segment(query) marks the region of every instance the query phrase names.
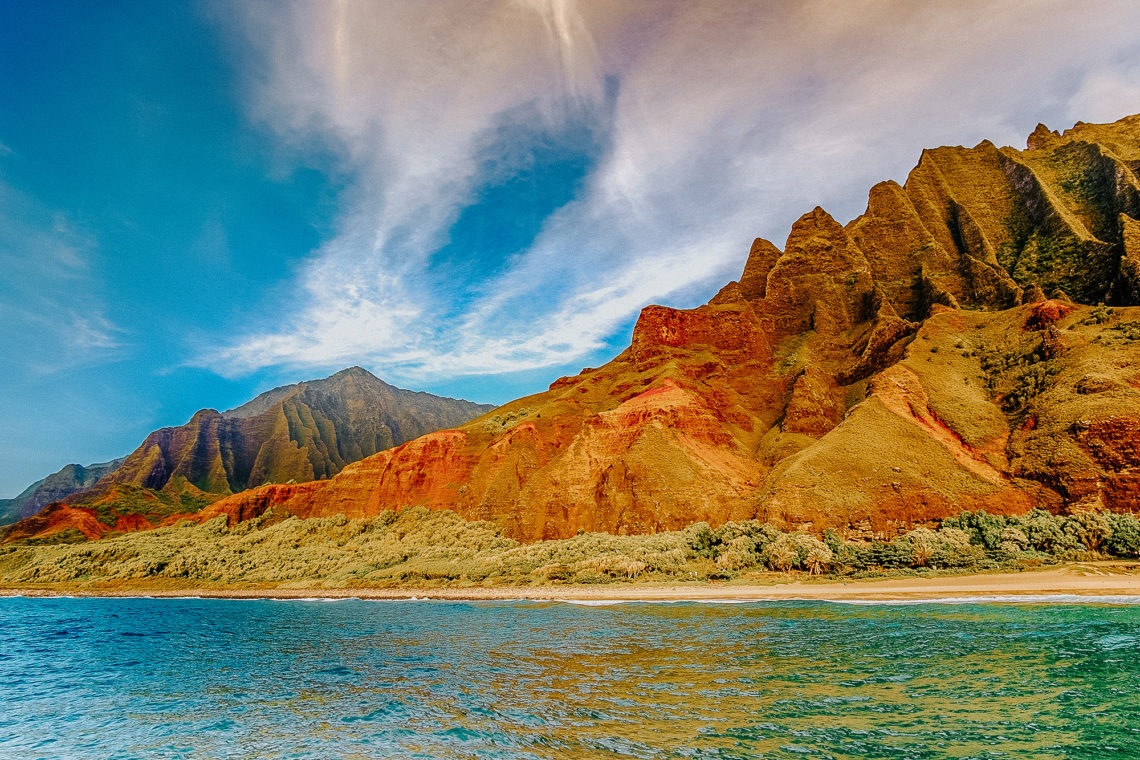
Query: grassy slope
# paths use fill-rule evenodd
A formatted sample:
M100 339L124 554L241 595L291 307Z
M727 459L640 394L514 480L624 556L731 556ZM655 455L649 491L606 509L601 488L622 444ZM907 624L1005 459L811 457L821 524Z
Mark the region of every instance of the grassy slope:
M821 541L802 533L785 533L755 521L730 523L715 531L701 522L682 531L635 536L588 533L569 539L522 544L505 537L491 523L466 521L450 511L418 509L385 513L371 520L258 518L227 528L223 517L196 526L189 523L77 544L24 544L0 548L0 585L12 588L60 587L79 590L121 586L140 588L310 587L314 588L547 585L553 583L678 582L718 580L763 581L767 570L850 576L929 572L934 568L961 572L1035 567L1067 559L1140 556L1140 522L1128 515L1088 514L1059 518L1042 512L1010 518L970 512L948 520L939 532L921 528L891 542L847 543L830 533Z

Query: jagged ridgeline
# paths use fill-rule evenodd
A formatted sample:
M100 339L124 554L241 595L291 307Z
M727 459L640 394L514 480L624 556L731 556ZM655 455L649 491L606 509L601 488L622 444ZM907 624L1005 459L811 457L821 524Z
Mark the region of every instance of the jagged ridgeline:
M158 490L176 480L207 493L230 494L263 484L305 481L332 477L349 463L437 429L458 425L494 407L395 388L356 366L324 379L274 389L235 409L223 412L207 409L196 413L187 425L161 429L151 434L101 485L128 484Z
M1138 226L1140 206L1138 127L1134 118L1111 125L1079 124L1062 136L1039 125L1028 141L1028 150L1019 151L985 142L971 149L947 148L926 151L903 187L886 182L873 188L866 214L848 225L848 233L866 256L876 281L900 313L915 318L923 317L930 302L973 305L1000 309L1062 293L1082 304L1135 305L1140 297Z
M16 527L14 535L61 526L86 527L87 535L98 535L110 529L129 530L150 527L164 519L196 511L219 498L259 485L317 480L334 476L349 463L440 428L459 425L494 407L395 388L356 366L327 378L272 389L238 408L223 412L208 409L197 412L186 425L157 430L106 475L67 496L40 516Z
M465 518L491 520L511 539L568 538L581 531L629 534L680 530L691 524L761 519L785 528L836 529L851 538L889 535L970 509L1009 514L1040 507L1055 512L1140 509L1140 116L1107 125L1080 124L1060 135L1039 126L1023 151L982 144L925 151L904 185L888 181L872 188L866 213L843 226L818 207L795 222L783 248L761 239L753 245L742 276L697 310L647 306L636 323L630 347L604 366L555 381L546 392L523 398L455 429L433 432L348 465L328 480L252 489L218 501L198 513L198 519L227 514L232 524L261 514L362 518L412 506L454 510ZM231 489L255 464L228 467L200 470Z

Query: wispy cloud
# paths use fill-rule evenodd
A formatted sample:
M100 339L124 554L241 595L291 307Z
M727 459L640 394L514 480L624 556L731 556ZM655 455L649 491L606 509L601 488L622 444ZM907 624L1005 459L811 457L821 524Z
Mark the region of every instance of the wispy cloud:
M15 190L0 180L0 268L5 274L0 285L0 319L7 327L0 339L0 349L10 370L38 375L113 359L123 348L123 331L109 319L99 293L100 283L90 261L98 243L92 236L61 213L47 208Z
M1083 79L1080 87L1069 101L1068 113L1072 119L1095 123L1109 122L1140 111L1140 65L1134 63L1089 72ZM1140 57L1140 43L1135 53Z
M250 114L289 146L335 146L356 179L335 234L297 273L294 301L236 339L200 356L200 363L235 375L268 366L368 364L394 376L427 381L461 374L506 372L568 363L596 352L647 303L669 299L688 303L738 274L753 234L781 239L796 216L820 202L843 218L861 212L870 183L902 176L927 144L1021 141L1036 122L1063 119L1081 103L1101 115L1103 102L1135 95L1113 66L1140 21L1140 9L1130 2L1100 2L1096 13L1060 0L1032 2L736 2L520 0L509 2L364 3L247 6L244 24L265 62L265 78L249 85ZM453 282L441 277L435 255L447 242L450 229L493 180L482 149L505 115L527 111L552 134L578 119L605 133L605 145L575 195L549 214L526 250L505 252L488 275Z

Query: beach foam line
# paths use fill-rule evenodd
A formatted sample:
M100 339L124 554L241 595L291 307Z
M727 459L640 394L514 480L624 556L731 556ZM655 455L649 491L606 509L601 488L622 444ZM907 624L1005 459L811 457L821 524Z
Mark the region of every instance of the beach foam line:
M897 599L822 599L801 601L824 601L836 604L871 606L878 605L900 606L926 604L960 605L973 604L1077 604L1140 605L1140 595L1051 594L984 594L978 595L951 597L929 597Z
M733 605L790 601L823 601L821 600L777 597L748 599L742 598L674 598L616 599L576 599L570 598L540 599L535 601L555 602L583 606L609 606L625 604L706 604Z
M1129 605L1140 605L1140 595L1043 594L980 594L967 596L945 597L931 596L927 597L870 599L809 597L776 597L739 599L695 598L661 599L580 599L564 598L539 600L588 607L602 607L626 604L701 604L724 605L790 603L821 603L866 606L907 606L936 604L945 605L999 604Z

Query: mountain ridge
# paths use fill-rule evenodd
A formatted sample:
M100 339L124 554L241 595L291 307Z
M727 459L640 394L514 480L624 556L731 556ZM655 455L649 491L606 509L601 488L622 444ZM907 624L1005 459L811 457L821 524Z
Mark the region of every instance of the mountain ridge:
M425 436L355 463L331 480L230 497L202 512L244 518L271 507L275 514L364 516L409 506L454 509L467 518L495 520L514 538L536 540L595 530L617 533L671 530L695 522L755 518L790 525L877 535L977 507L1000 511L1140 508L1140 459L1136 455L1140 385L1130 368L1140 360L1136 280L1140 207L1140 116L1107 125L1078 124L1061 134L1037 128L1023 151L982 144L925 150L904 184L883 181L869 190L867 211L843 226L818 206L795 222L783 248L757 238L739 280L728 284L707 305L687 311L648 305L641 313L629 347L605 366L555 381L547 392L511 402L477 422Z
M818 206L794 222L782 249L761 238L754 242L739 280L729 283L705 305L688 311L650 304L641 311L628 348L611 360L454 428L437 430L346 465L330 478L262 486L218 499L193 515L200 521L224 514L233 522L263 515L366 517L414 506L454 510L465 518L494 521L513 539L565 538L579 532L646 533L750 518L817 532L832 527L851 537L884 536L971 509L1017 514L1039 506L1055 512L1140 509L1140 153L1140 115L1106 125L1079 124L1061 134L1038 127L1022 151L990 144L926 149L904 183L882 182L870 189L866 212L843 226Z
M121 457L107 462L90 464L85 466L72 463L30 485L18 495L10 499L0 499L0 527L16 522L24 518L32 516L47 504L94 485L101 477L119 466L125 458Z
M276 387L233 409L221 413L214 409L199 409L185 425L160 428L148 435L140 446L95 482L60 498L48 517L37 516L9 528L9 536L38 533L44 525L65 526L67 510L85 510L84 533L145 528L184 514L192 514L213 501L258 485L330 478L350 462L435 429L465 422L495 407L396 388L359 367L350 367L329 377Z

